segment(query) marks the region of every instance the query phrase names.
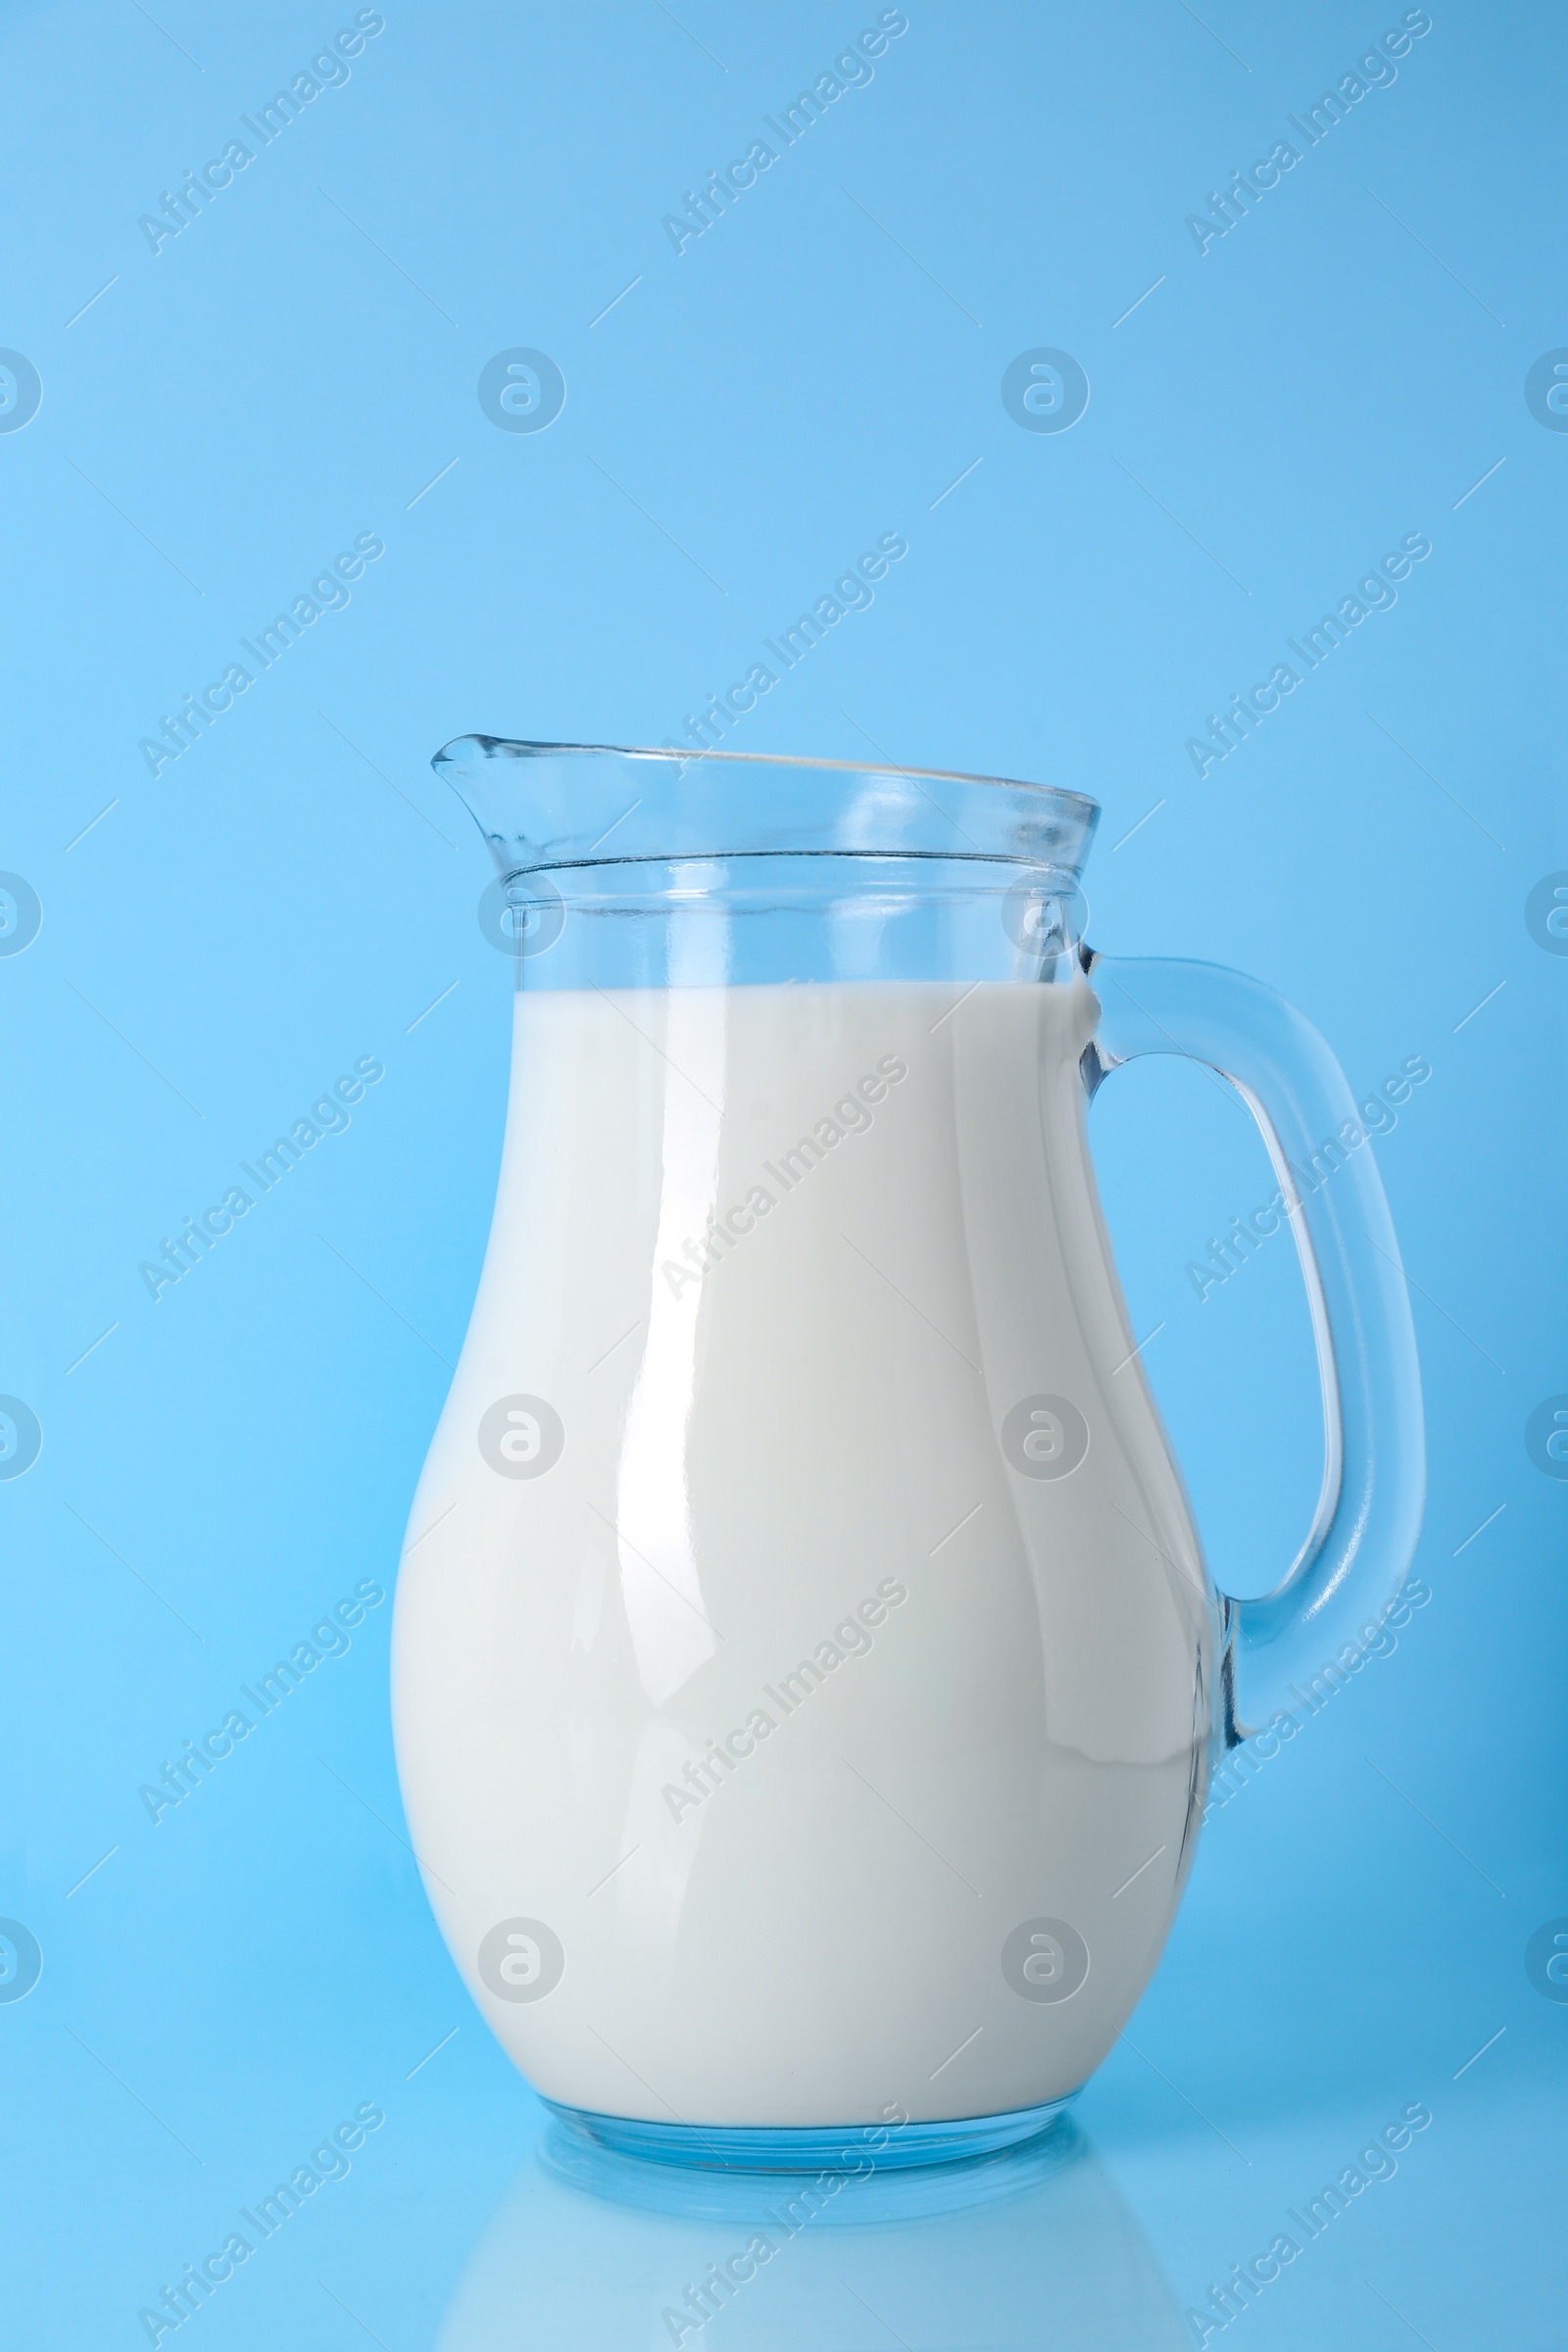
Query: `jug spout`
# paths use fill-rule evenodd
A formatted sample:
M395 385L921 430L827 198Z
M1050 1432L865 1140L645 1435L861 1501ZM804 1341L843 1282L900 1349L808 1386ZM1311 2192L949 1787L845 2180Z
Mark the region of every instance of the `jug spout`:
M431 767L458 795L475 822L502 876L586 861L622 817L650 794L657 800L678 775L680 762L663 755L531 742L474 735L456 738L435 755ZM614 796L628 785L617 807Z

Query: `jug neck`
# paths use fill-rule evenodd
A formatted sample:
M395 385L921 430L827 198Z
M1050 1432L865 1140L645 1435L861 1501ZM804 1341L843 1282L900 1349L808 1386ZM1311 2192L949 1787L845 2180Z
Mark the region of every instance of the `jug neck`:
M490 848L499 872L549 870L593 860L818 854L989 858L1080 875L1100 810L1092 799L1057 787L939 771L746 755L540 744L470 735L444 746L431 764L462 798Z
M448 745L432 763L468 808L490 851L495 875L480 901L480 929L512 961L517 987L633 987L907 979L1065 979L1075 974L1085 913L1079 877L1100 810L1084 795L1004 779L749 755L691 754L533 744L474 735Z

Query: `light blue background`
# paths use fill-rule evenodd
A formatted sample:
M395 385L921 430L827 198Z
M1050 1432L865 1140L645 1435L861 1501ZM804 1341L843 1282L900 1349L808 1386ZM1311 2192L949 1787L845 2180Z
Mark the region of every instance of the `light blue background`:
M1287 993L1331 1038L1355 1087L1418 1053L1434 1073L1376 1149L1412 1281L1432 1454L1420 1571L1431 1588L1393 1655L1352 1686L1214 1819L1161 1972L1079 2108L1081 2230L1030 2176L979 2230L880 2220L713 2323L733 2345L1183 2341L1179 2317L1408 2101L1435 2120L1402 2159L1234 2326L1254 2345L1560 2345L1568 2249L1560 2229L1567 2008L1537 1993L1522 1951L1564 1912L1564 1486L1532 1465L1529 1411L1564 1389L1561 1051L1567 976L1523 922L1541 874L1568 865L1556 661L1564 607L1564 437L1527 411L1522 379L1538 353L1568 342L1560 155L1566 40L1547 7L1438 7L1396 80L1200 257L1183 225L1403 12L910 4L908 30L728 216L677 258L660 219L821 72L876 8L679 3L534 10L390 3L346 85L329 90L155 258L137 218L287 82L355 11L10 4L0 75L10 222L0 329L44 381L25 429L0 438L6 514L5 865L28 878L44 926L0 978L6 1056L6 1285L0 1387L44 1427L33 1469L4 1486L1 1901L44 1948L26 1999L0 2006L8 2333L32 2348L146 2340L135 2315L361 2101L386 2110L347 2180L329 2185L214 2299L208 2346L428 2346L514 2177L525 2260L467 2342L667 2342L658 2312L729 2239L718 2222L638 2215L527 2169L541 2111L491 2042L444 1954L404 1841L387 1724L388 1608L156 1828L136 1787L362 1578L389 1584L410 1495L461 1339L486 1231L502 1121L508 974L473 920L483 853L425 763L441 742L488 729L540 738L658 742L885 530L909 539L873 607L847 617L744 723L744 747L969 767L1094 794L1105 815L1089 870L1096 945L1234 962ZM1267 1196L1261 1147L1196 1071L1141 1067L1106 1089L1092 1135L1136 1323L1221 1582L1266 1585L1295 1545L1315 1490L1318 1414L1304 1304L1284 1244L1199 1304L1184 1264L1233 1213ZM1372 615L1253 739L1200 782L1182 746L1405 532L1434 544L1395 608ZM357 1111L179 1286L153 1303L135 1270L340 1073L368 1054L387 1074ZM386 554L212 730L154 781L136 745L361 532ZM1037 345L1074 354L1092 386L1081 421L1059 435L1021 432L1001 405L1007 363ZM546 350L564 371L566 404L539 434L502 433L480 413L476 382L496 352ZM1151 2263L1173 2316L1118 2334L1116 2280ZM1042 2236L1062 2248L1067 2304L1036 2293Z

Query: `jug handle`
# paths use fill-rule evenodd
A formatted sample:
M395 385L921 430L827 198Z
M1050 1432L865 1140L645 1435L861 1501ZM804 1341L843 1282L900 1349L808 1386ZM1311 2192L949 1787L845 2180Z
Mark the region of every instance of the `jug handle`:
M1230 969L1198 961L1099 956L1086 949L1082 957L1102 1015L1084 1061L1091 1092L1109 1070L1144 1054L1180 1054L1205 1063L1238 1090L1262 1133L1291 1223L1309 1298L1324 1403L1324 1477L1313 1524L1284 1579L1261 1599L1221 1598L1232 1634L1227 1651L1226 1739L1235 1745L1301 1702L1298 1690L1350 1643L1359 1648L1408 1570L1419 1532L1425 1490L1425 1443L1419 1371L1407 1291L1386 1196L1344 1072L1321 1033L1271 988Z

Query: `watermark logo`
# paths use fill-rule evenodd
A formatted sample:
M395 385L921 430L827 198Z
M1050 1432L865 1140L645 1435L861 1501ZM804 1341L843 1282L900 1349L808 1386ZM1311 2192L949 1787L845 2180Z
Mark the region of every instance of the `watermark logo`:
M1434 545L1423 531L1403 533L1398 548L1386 554L1340 601L1298 640L1289 637L1284 641L1296 661L1274 663L1267 679L1253 685L1245 698L1232 692L1226 711L1208 713L1206 737L1190 736L1184 746L1200 780L1209 766L1227 758L1254 732L1261 719L1283 707L1283 701L1367 619L1372 611L1391 611L1398 601L1396 584L1408 580L1414 564L1426 561Z
M1073 956L1087 929L1089 911L1085 896L1070 876L1048 869L1020 879L1006 892L1000 905L1003 926L1015 946L1038 957Z
M1396 1633L1410 1627L1413 1612L1427 1606L1434 1595L1422 1577L1410 1576L1375 1617L1364 1624L1355 1640L1346 1642L1309 1677L1303 1676L1303 1686L1286 1686L1294 1706L1279 1709L1271 1720L1214 1764L1202 1823L1231 1802L1255 1779L1263 1763L1274 1760L1297 1736L1370 1660L1390 1657L1397 1648Z
M910 544L901 532L881 533L872 548L866 550L775 639L761 638L768 659L751 663L743 679L731 684L722 694L708 693L704 711L684 714L686 744L666 736L660 747L684 763L697 752L716 749L740 718L746 715L851 612L867 612L875 602L874 585L887 578L891 564L904 561Z
M42 1969L42 1951L37 1939L24 1924L16 1920L0 1918L0 2004L23 1999L38 1982Z
M161 191L160 211L141 215L137 223L152 254L158 257L164 243L181 234L249 165L280 136L325 89L344 86L352 76L349 62L363 55L368 39L375 39L385 28L385 19L372 8L359 10L353 26L344 26L267 103L258 106L256 116L238 115L246 136L229 140L220 157L209 159L198 172L186 170L176 189Z
M773 2202L762 2210L771 2230L756 2230L747 2242L717 2263L709 2263L702 2285L685 2284L681 2305L665 2305L661 2315L670 2341L678 2350L724 2313L742 2285L751 2282L800 2231L816 2219L852 2181L870 2179L893 2134L908 2126L909 2113L895 2101L882 2106L880 2124L860 2128L839 2152L838 2165L844 2169L826 2168L803 2180L786 2194L770 2189Z
M1390 88L1397 78L1396 60L1407 58L1414 42L1432 30L1432 21L1423 8L1406 11L1401 25L1386 30L1313 105L1303 107L1301 119L1291 113L1284 117L1295 136L1275 142L1266 157L1254 160L1245 172L1233 171L1224 189L1211 188L1207 196L1208 213L1189 213L1184 222L1200 255L1241 222L1266 194L1338 125L1373 88Z
M709 1739L705 1755L690 1757L683 1771L683 1785L666 1781L661 1791L671 1819L679 1825L687 1812L703 1805L758 1747L849 1659L867 1656L874 1646L873 1632L887 1623L890 1610L902 1606L909 1596L909 1588L899 1578L882 1579L874 1595L867 1595L855 1610L775 1685L763 1684L760 1689L769 1705L754 1705L745 1722L719 1740Z
M1021 1923L1009 1935L1002 1947L1001 1962L1004 1978L1014 1992L1032 2002L1056 2003L1072 1997L1086 1981L1090 1970L1090 1955L1085 1941L1070 1924L1055 1918L1034 1918Z
M491 947L514 957L530 957L544 953L559 940L565 921L565 906L560 893L546 875L515 873L492 882L480 896L477 910L480 931Z
M41 1424L32 1410L23 1399L0 1394L0 1480L13 1479L24 1475L39 1456L42 1440Z
M1015 423L1034 433L1056 433L1072 427L1086 412L1090 393L1089 378L1081 366L1069 353L1050 347L1038 347L1018 354L1004 372L1001 387L1003 405Z
M1547 1999L1557 2002L1568 2002L1568 1917L1559 1917L1544 1923L1528 1940L1524 1955L1525 1972L1533 1987Z
M24 878L12 872L0 871L0 956L20 954L25 950L37 935L41 925L42 909L38 895Z
M489 1931L478 1946L477 1965L481 1981L494 1995L510 2002L526 2002L544 1999L561 1982L564 1968L564 1949L550 1926L533 1918L519 1917L501 1922Z
M20 430L28 423L39 409L42 395L42 382L37 370L24 355L12 349L0 348L0 433Z
M1544 1475L1559 1480L1568 1479L1568 1394L1559 1394L1544 1399L1530 1415L1525 1427L1525 1445L1531 1460Z
M667 1257L661 1269L673 1297L678 1298L688 1285L700 1291L702 1278L722 1263L725 1255L817 1167L850 1137L868 1132L874 1124L873 1107L887 1100L890 1088L902 1084L908 1074L908 1065L899 1054L886 1054L792 1146L761 1161L761 1177L726 1212L710 1211L704 1239L687 1236L682 1244L685 1262Z
M137 1792L152 1823L157 1827L164 1811L179 1806L243 1742L326 1657L341 1658L351 1649L350 1632L386 1598L385 1589L373 1579L363 1579L288 1651L258 1677L256 1686L238 1685L245 1707L231 1707L220 1724L208 1730L198 1741L186 1738L175 1760L164 1760L158 1782L141 1784Z
M1540 424L1555 432L1568 431L1568 347L1546 351L1532 366L1525 376L1524 395L1528 410Z
M238 1162L245 1183L230 1186L220 1200L208 1206L198 1219L186 1215L175 1238L162 1237L159 1260L140 1260L137 1269L152 1299L159 1300L163 1288L178 1283L224 1237L328 1134L345 1134L352 1123L350 1112L386 1074L385 1067L373 1054L357 1057L350 1072L343 1073L270 1147L259 1152L257 1162Z
M1292 1214L1373 1137L1387 1137L1397 1125L1397 1111L1433 1074L1433 1065L1421 1054L1411 1054L1358 1104L1359 1118L1345 1119L1335 1133L1323 1138L1301 1164L1285 1159L1287 1181L1246 1218L1233 1216L1225 1238L1208 1237L1206 1261L1189 1260L1185 1269L1200 1301L1246 1264L1266 1240L1288 1226Z
M1054 1480L1067 1476L1083 1462L1089 1448L1090 1433L1083 1415L1069 1399L1052 1393L1027 1396L1012 1407L1002 1424L1001 1441L1003 1451L1010 1466L1026 1478Z
M254 2208L239 2207L236 2212L245 2229L230 2231L221 2245L203 2258L199 2267L186 2261L177 2285L162 2285L157 2303L142 2307L137 2314L147 2341L155 2347L202 2310L220 2284L224 2283L329 2180L343 2180L353 2170L349 2156L364 2147L368 2134L381 2129L387 2117L378 2102L364 2101L297 2165L265 2195L259 2196Z
M781 106L780 117L762 116L769 136L754 139L744 155L733 160L720 172L710 169L700 189L689 188L684 195L684 211L663 216L661 223L676 255L682 254L686 245L707 233L750 188L851 88L865 88L875 76L871 60L881 60L892 41L909 29L906 16L897 8L882 11L876 25L866 27L790 104Z
M1568 871L1557 871L1542 877L1530 892L1525 906L1526 927L1538 946L1552 955L1568 956ZM7 881L10 877L0 877L0 883Z
M185 692L177 712L160 714L158 735L146 734L136 744L150 774L157 780L164 766L181 758L253 685L327 612L343 612L353 600L350 589L386 551L386 542L373 530L355 535L351 548L343 550L269 624L259 629L257 639L238 638L247 660L230 662L220 678L206 685L198 696Z
M1410 2149L1415 2134L1431 2127L1433 2114L1423 2101L1412 2101L1377 2133L1338 2175L1300 2207L1284 2209L1292 2230L1279 2231L1267 2247L1245 2264L1234 2262L1224 2282L1209 2284L1204 2305L1187 2310L1185 2318L1193 2332L1190 2340L1202 2352L1211 2337L1238 2322L1266 2286L1274 2282L1375 2181L1387 2181L1398 2174L1397 2156Z
M527 347L516 347L497 353L480 371L477 388L479 405L491 421L508 432L530 433L546 429L561 413L565 401L565 380L557 364L544 353Z
M564 1445L564 1424L553 1406L538 1396L518 1393L496 1400L482 1416L478 1426L478 1447L489 1466L499 1474L512 1479L532 1479L546 1474L560 1458Z

